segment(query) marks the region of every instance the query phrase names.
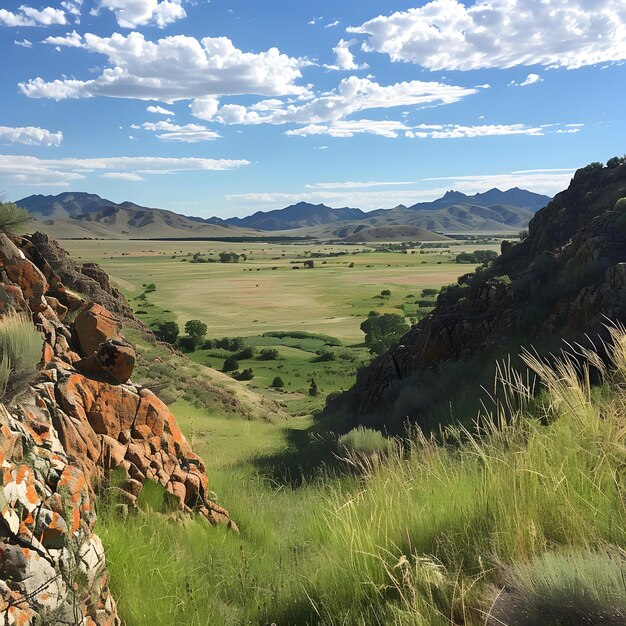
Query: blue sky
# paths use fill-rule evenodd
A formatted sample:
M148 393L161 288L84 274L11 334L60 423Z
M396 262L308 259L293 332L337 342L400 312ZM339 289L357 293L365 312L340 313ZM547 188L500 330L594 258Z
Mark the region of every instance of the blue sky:
M0 10L0 52L3 62L0 120L0 193L12 201L33 193L54 194L64 191L91 191L115 201L127 200L188 214L229 216L285 206L299 200L372 209L433 199L449 188L474 193L493 187L519 186L551 195L566 186L574 168L596 160L603 161L626 152L626 0L508 0L407 2L271 0L265 2L214 0L3 0Z

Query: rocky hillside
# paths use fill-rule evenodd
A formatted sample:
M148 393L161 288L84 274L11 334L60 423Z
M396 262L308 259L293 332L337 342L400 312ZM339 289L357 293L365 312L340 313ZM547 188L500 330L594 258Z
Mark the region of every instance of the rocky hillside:
M614 158L605 167L597 162L577 171L568 189L559 194L531 220L526 238L520 243L503 243L501 256L489 265L459 279L458 284L442 290L433 313L411 329L394 348L377 358L359 374L356 385L348 392L330 401L327 410L331 413L355 416L354 421L370 421L380 426L408 418L419 422L436 403L448 403L465 380L476 374L476 370L516 345L534 345L540 350L559 337L573 340L601 331L606 319L626 321L626 199L626 159Z
M83 299L65 286L59 273L45 258L56 245L41 235L14 240L0 233L0 321L15 311L29 317L41 335L41 368L26 391L9 404L0 404L0 462L2 466L0 500L0 611L6 624L107 625L119 624L115 603L109 592L103 546L95 533L94 490L113 469L125 476L118 489L118 499L124 507L133 508L146 480L160 482L184 511L195 511L211 524L224 524L237 529L226 510L210 500L204 462L194 454L166 405L148 389L131 382L136 356L134 348L121 337L122 318L128 305L118 298L117 315L100 304ZM74 273L85 291L107 296L103 301L114 303L113 291L105 274L88 267L83 275L73 267L63 269Z

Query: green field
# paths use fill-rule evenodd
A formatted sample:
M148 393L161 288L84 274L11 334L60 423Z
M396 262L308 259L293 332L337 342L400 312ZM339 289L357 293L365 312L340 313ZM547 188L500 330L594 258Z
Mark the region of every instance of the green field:
M374 247L335 245L191 242L101 241L67 241L63 243L79 260L99 262L132 303L138 318L148 325L167 320L176 321L183 332L185 321L198 318L208 326L207 338L242 337L255 351L255 357L239 360L238 370L252 369L255 378L243 384L286 405L293 415L306 414L320 408L329 393L347 389L353 384L358 369L372 357L363 345L364 336L359 327L370 311L404 315L412 324L431 311L421 294L423 288L437 288L455 281L458 275L472 270L473 266L457 264L454 257L464 250L497 249L497 245L455 244L447 248L408 249L406 253L381 251ZM229 352L217 349L198 349L188 355L193 361L221 370ZM275 331L304 332L332 337L338 345L328 346L323 339L295 337L266 337L266 333ZM216 259L225 251L245 255L246 259L236 263L193 263L194 255L204 259ZM279 354L278 360L263 361L256 358L262 348L275 348ZM319 351L331 352L333 361L320 362ZM284 386L279 392L271 387L276 376L282 379ZM308 395L312 379L318 387L319 396ZM156 290L144 294L144 285L154 283ZM303 261L313 261L313 267L305 270ZM381 296L382 290L390 290L390 296Z
M158 290L149 298L158 308L171 311L171 315L181 326L187 319L199 319L209 326L209 336L255 336L272 330L302 330L330 335L348 343L359 343L364 338L358 326L370 310L392 311L411 294L418 296L420 289L448 284L473 267L454 263L454 256L463 250L498 249L497 245L482 246L473 244L452 247L452 252L434 249L425 254L410 254L373 252L353 254L366 249L362 246L237 244L210 242L66 241L62 243L78 260L98 262L111 276L115 283L130 297L140 292L142 284L154 282ZM238 263L189 263L190 255L198 252L215 258L223 250L247 255L247 261ZM311 253L327 254L345 251L345 256L314 259L314 268L294 270L295 264L311 258ZM392 295L385 303L374 299L384 289L391 289Z

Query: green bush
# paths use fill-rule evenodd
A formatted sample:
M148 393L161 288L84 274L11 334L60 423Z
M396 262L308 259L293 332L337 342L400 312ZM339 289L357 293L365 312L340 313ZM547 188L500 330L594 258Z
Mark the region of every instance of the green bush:
M38 363L41 359L42 351L42 337L25 314L9 313L0 320L0 402L10 402L27 389L28 385L35 376Z
M279 353L277 349L271 348L266 348L261 350L259 355L257 359L262 361L277 360L279 357Z
M7 234L22 234L26 229L31 219L31 218L27 210L17 206L13 203L0 203L0 232L3 232Z
M278 389L282 389L284 386L284 382L280 376L276 376L273 380L271 386Z
M233 372L239 369L239 364L237 359L233 354L225 359L222 370L225 372Z
M391 446L391 441L382 435L380 431L360 426L339 437L338 444L350 453L369 455L377 453L387 452Z
M151 327L156 337L161 341L174 345L179 335L179 327L177 323L173 321L168 321L166 322L159 322L152 325Z
M252 380L254 378L254 374L252 368L247 368L242 371L233 373L233 377L237 380L242 381Z
M185 335L177 338L177 346L184 352L194 352L198 345L198 340L196 337Z
M616 550L595 551L588 548L546 553L527 563L520 563L506 569L504 575L505 591L498 596L490 613L490 626L504 623L510 626L577 626L582 624L611 625L622 623L626 618L626 558Z

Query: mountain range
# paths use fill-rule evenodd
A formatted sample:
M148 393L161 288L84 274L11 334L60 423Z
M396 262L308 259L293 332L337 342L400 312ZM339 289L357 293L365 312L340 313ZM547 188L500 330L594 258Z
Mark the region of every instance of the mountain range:
M494 189L473 196L450 190L438 200L366 212L358 208L332 208L323 204L300 202L281 209L257 212L242 218L203 218L183 215L167 210L144 207L130 202L116 203L94 194L78 192L66 192L55 196L34 195L18 200L17 204L27 209L36 221L38 229L58 238L173 238L262 236L262 232L270 232L274 235L305 236L322 239L340 239L348 241L419 240L444 239L439 233L492 233L513 232L525 228L535 212L550 201L550 197L516 188L505 191Z

